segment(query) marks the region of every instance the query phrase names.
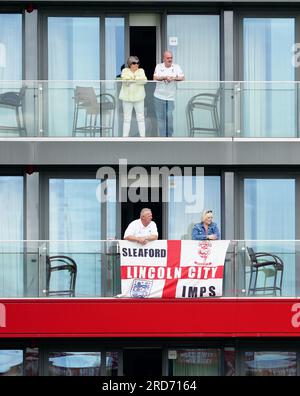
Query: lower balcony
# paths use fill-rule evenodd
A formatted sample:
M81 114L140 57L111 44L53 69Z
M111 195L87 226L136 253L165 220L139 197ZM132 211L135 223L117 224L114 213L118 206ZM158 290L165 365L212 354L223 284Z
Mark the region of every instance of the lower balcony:
M187 265L185 257L179 261L174 247L183 244L199 246L201 251L203 241L152 241L146 248L130 242L133 266L130 270L123 257L124 251L120 252L119 241L20 241L16 242L2 242L0 260L0 337L22 338L27 337L154 337L300 337L300 310L298 282L299 254L299 241L230 241L225 258L222 263L217 256L210 262ZM144 292L146 285L151 282L158 287L166 288L167 282L177 292L164 294L159 298ZM156 244L168 246L166 264L159 263L150 251ZM208 248L215 255L217 244L224 241L214 241ZM129 279L135 282L134 293L132 287L128 288ZM143 265L144 253L149 256L147 263ZM136 255L143 250L140 259ZM171 260L177 260L178 264L172 264Z

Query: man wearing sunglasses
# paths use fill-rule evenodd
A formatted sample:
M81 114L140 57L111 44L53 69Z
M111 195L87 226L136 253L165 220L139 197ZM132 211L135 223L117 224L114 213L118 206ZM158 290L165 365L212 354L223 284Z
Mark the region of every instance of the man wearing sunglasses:
M154 103L156 115L158 123L158 128L160 136L164 137L168 137L172 136L174 132L173 127L173 112L175 104L176 81L180 81L184 80L184 75L180 66L173 63L173 54L169 51L165 51L163 57L163 63L158 64L155 69L153 79L157 81L154 96Z

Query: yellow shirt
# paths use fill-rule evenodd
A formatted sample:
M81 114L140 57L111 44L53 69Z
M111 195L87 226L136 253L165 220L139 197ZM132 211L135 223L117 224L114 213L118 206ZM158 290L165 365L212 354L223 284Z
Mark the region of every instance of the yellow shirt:
M121 76L121 80L126 81L122 85L120 93L119 98L124 101L135 102L143 100L145 97L145 92L144 85L147 80L144 70L141 67L134 72L131 71L130 68L123 68Z

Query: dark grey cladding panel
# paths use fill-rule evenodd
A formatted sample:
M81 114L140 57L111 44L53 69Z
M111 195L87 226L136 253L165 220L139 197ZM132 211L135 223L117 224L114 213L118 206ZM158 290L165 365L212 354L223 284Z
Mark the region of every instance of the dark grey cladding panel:
M30 140L25 139L21 140L4 138L0 140L0 165L30 164L34 164L35 150L36 148L34 143L31 143Z
M233 164L260 164L289 165L287 164L296 165L300 165L300 139L288 139L284 140L278 139L273 141L264 139L252 141L250 140L236 139L234 142L233 156L232 160Z
M0 139L0 165L38 164L45 165L92 165L105 164L109 165L118 164L120 158L127 158L128 164L153 165L262 165L300 164L300 139L282 140L277 141L232 139L204 140L197 139L171 140L166 139L125 141L121 139L109 140L78 141L70 140L52 140L46 139Z
M73 141L69 142L47 142L41 141L37 143L36 159L36 163L43 164L118 164L121 158L126 158L129 164L143 164L147 165L166 164L224 164L222 163L230 164L232 157L232 140L211 142L207 141L171 141L166 138L163 142L156 138L156 141L140 141L137 138L134 142L118 140L119 141L109 141L77 142Z

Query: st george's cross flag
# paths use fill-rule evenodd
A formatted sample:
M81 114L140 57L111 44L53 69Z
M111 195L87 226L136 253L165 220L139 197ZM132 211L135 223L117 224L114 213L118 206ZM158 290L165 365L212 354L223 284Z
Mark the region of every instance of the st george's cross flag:
M162 240L151 242L143 245L127 241L120 241L121 271L121 275L122 297L145 298L189 298L222 296L224 264L226 254L230 241L223 240L217 241L199 241Z

